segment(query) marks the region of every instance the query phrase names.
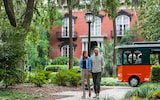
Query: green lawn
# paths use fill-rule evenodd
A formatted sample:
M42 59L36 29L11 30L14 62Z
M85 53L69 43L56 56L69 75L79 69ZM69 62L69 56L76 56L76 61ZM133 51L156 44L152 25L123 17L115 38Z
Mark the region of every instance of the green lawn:
M8 90L2 90L4 91L0 91L0 100L34 100L34 99L39 97L30 93L21 93L15 92Z

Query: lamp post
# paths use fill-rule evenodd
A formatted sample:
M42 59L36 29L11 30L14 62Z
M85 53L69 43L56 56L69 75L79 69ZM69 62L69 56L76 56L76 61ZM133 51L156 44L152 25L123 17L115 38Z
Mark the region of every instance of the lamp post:
M87 12L85 15L85 19L88 24L88 55L90 58L91 49L90 36L90 26L92 22L94 17L92 13L91 12Z

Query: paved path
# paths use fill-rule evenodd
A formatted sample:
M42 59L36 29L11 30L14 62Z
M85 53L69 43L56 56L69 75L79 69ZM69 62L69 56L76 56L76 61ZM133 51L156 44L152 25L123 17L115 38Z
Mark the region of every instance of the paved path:
M106 98L104 97L108 98L106 97L114 98L114 100L122 100L126 92L132 89L131 87L127 87L113 86L108 86L110 87L106 87L105 86L106 90L101 91L100 96L100 98ZM63 92L54 94L54 95L58 95L69 96L67 98L59 99L56 100L83 100L81 99L82 93L82 91L65 91L67 92ZM89 98L88 96L86 100L95 100L93 99L94 95L94 93L92 90L92 96ZM88 92L85 93L88 94Z

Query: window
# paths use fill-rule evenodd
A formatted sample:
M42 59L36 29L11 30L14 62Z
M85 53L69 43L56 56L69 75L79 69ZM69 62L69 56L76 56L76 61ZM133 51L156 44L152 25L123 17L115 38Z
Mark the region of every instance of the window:
M94 23L93 21L91 24L91 36L97 36L101 34L101 18L99 17L95 17Z
M64 45L61 49L61 56L69 57L69 45ZM73 51L74 52L74 48ZM73 54L74 54L75 53L73 53Z
M117 36L123 36L124 35L124 31L130 27L130 18L128 16L124 15L121 15L117 17L116 20L116 26Z
M62 37L69 37L69 18L65 18L63 19L62 32ZM74 19L72 19L72 32L74 32Z
M123 64L141 64L142 62L142 52L138 50L136 50L132 52L130 50L126 50L125 52L124 50L123 57Z

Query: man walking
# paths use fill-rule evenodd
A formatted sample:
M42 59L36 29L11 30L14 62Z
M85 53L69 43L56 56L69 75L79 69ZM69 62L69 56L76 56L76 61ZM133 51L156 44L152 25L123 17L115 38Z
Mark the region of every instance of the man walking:
M95 98L99 98L100 89L101 75L102 72L104 68L104 60L103 55L102 57L99 53L99 49L97 48L94 49L94 54L91 58L92 68L92 75L94 87L94 91L96 95Z

